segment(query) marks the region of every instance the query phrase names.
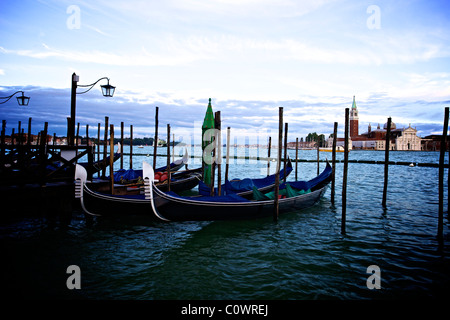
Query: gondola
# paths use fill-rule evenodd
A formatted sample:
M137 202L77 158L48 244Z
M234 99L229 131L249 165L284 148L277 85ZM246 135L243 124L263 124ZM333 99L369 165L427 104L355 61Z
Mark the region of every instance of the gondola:
M272 174L264 178L260 178L252 179L248 178L242 179L235 179L228 181L221 185L221 195L233 194L237 194L242 197L247 198L251 198L253 194L253 187L257 188L261 192L267 192L273 189L275 185L275 178L276 174ZM200 195L208 196L211 195L211 187L200 181L198 187L198 191ZM285 169L280 170L280 181L285 178L285 171L286 173L286 179L293 170L291 161L289 158ZM218 188L215 188L214 195L217 196L218 194Z
M263 197L263 200L250 200L235 194L231 194L223 196L218 196L182 197L173 192L164 192L160 190L154 185L153 176L153 170L150 165L143 162L145 192L146 198L151 201L153 212L158 219L164 221L203 221L226 220L254 219L273 215L274 210L274 200L269 198L265 199L266 195L262 194L258 194L259 198ZM294 191L294 195L284 198L278 199L279 214L304 209L312 206L318 202L325 192L331 179L332 169L328 161L326 167L320 175L311 180L298 182L296 186L302 189L294 190L293 186L295 183L290 182L280 185L280 190L287 189Z
M115 195L107 194L108 188L104 188L102 193L97 182L91 182L87 181L87 172L84 167L77 165L75 172L75 198L79 199L83 211L87 214L97 216L138 215L147 215L152 218L155 218L151 207L151 202L144 197L143 188L138 185L134 184L123 185L115 184ZM178 192L195 188L202 177L202 167L199 168L177 172L172 175L170 186L170 190ZM167 181L162 182L157 182L156 185L162 190L167 190L168 186ZM103 187L107 185L103 184Z

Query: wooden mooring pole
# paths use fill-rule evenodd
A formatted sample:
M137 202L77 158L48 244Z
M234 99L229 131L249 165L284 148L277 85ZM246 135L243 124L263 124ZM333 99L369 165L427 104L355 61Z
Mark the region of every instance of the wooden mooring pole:
M71 121L70 117L67 117L67 131L66 133L68 145L70 145L70 136L71 128L70 130L71 126ZM38 133L39 135L39 132Z
M275 189L274 187L275 194L274 205L273 220L276 221L278 220L279 210L279 205L278 207L279 201L278 197L279 193L279 187L281 159L282 146L283 126L283 107L279 107L279 125L278 144L278 148L277 165L275 179Z
M132 161L133 153L133 125L130 125L130 153L129 164L129 168L132 169L133 165Z
M80 127L80 123L77 123L76 138L75 136L76 141L75 143L76 147L78 147L79 143L78 136L79 138ZM78 153L78 149L77 148L77 153Z
M22 139L23 135L22 134L21 121L18 121L18 143L20 147L22 144Z
M114 194L114 126L112 123L110 126L110 159L109 163L110 183L110 188L111 194Z
M442 240L443 234L443 216L444 194L444 161L446 149L446 141L448 128L449 114L449 109L447 106L445 109L443 131L440 148L439 169L439 205L438 228L438 238Z
M45 177L45 171L47 155L46 149L47 141L48 126L48 122L44 122L44 129L41 134L41 138L39 150L41 162L40 167L41 165L40 174L40 182L41 186L45 184L45 180L44 175Z
M220 111L216 111L218 112L215 112L215 120L216 136L215 140L217 140L216 146L217 146L216 156L217 168L217 177L218 193L217 193L220 197L221 193L221 168L222 156L221 129L221 115Z
M89 146L89 124L86 124L86 146Z
M317 144L317 177L320 173L320 151L319 142L320 142L318 139Z
M175 135L176 134L172 133L172 162L176 161L175 160L175 149L174 151L175 143Z
M214 138L212 142L213 146L212 153L211 169L210 180L210 196L214 196L215 194L214 190L215 180L215 175L216 161L216 157L217 153L216 152L217 142L216 138L217 138L216 134L214 132Z
M154 146L153 163L153 168L155 171L156 167L156 156L157 152L158 136L158 125L159 125L158 121L159 121L158 117L159 111L159 107L156 106L155 115L155 129Z
M348 156L349 150L348 146L349 138L349 108L345 108L345 128L344 151L344 165L343 176L342 199L342 210L341 229L341 233L344 234L346 233L346 199L347 185L348 163Z
M31 128L32 118L30 117L28 121L28 129L27 142L27 146L30 146L31 144Z
M298 179L298 136L296 139L296 144L295 161L295 181L299 180Z
M331 191L331 204L334 205L335 203L335 172L336 156L337 136L338 123L334 122L333 140L332 151L332 172Z
M383 193L382 206L386 209L387 191L388 179L389 159L390 140L391 124L391 117L389 117L387 121L387 128L385 144L385 155L384 176L384 182Z
M170 124L167 124L167 175L168 191L172 191L170 189L171 176L170 163Z
M267 176L271 175L270 174L270 163L271 147L271 138L269 135L268 146L268 152L267 169Z
M11 137L11 144L12 148L14 148L15 142L14 143L15 137L14 139L15 135L15 128L12 128ZM39 144L40 140L38 137L38 146L40 143Z
M108 134L108 127L109 117L105 116L105 128L104 135L103 152L103 159L106 159L102 161L106 161L107 155ZM102 171L102 178L104 179L106 175L106 169L105 167Z
M123 169L123 149L124 133L124 122L121 122L121 136L120 141L122 152L121 150L120 161L120 169Z
M286 182L287 177L286 172L287 152L287 143L288 127L288 123L285 123L284 143L284 162L283 166L284 172L283 181Z
M230 142L230 127L227 127L227 141L226 158L225 176L225 181L229 180L228 179L229 169L229 160Z
M5 138L6 138L5 132L6 128L6 120L2 120L1 137L1 141L0 160L0 165L2 165L2 168L5 160L6 148Z
M100 142L101 144L100 135L101 125L102 124L98 123L98 130L97 134L98 132L97 147L97 161L100 161ZM100 172L98 172L99 177L100 176Z
M18 121L17 137L17 142L19 147L21 144L21 121Z

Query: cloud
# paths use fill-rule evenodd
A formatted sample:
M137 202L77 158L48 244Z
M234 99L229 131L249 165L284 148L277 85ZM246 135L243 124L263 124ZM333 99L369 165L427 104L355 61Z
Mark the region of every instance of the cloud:
M202 59L208 59L211 55L206 54L211 52L211 48L208 50L200 51L202 47L202 38L192 38L183 41L181 44L168 40L165 45L167 48L168 53L153 53L144 47L139 51L131 53L123 52L117 52L113 53L97 50L85 50L81 51L52 48L43 43L44 50L33 50L27 49L13 50L0 47L0 52L7 54L38 59L50 59L54 58L67 61L76 62L90 63L102 65L151 67L154 66L171 66L180 65Z
M40 59L48 59L53 58L76 62L80 62L119 66L168 66L183 65L198 61L232 61L236 63L243 62L247 60L263 62L286 61L296 61L325 64L371 65L392 64L410 64L450 56L450 47L434 43L421 35L413 34L395 34L372 36L365 35L355 36L340 35L341 42L330 41L320 42L312 37L292 36L275 38L259 37L249 37L245 35L205 32L201 34L197 33L185 34L162 33L146 37L145 45L141 45L139 50L127 50L119 47L112 51L92 50L71 50L52 47L46 44L42 44L42 49L10 49L0 46L0 53ZM87 26L104 36L109 34L91 25Z
M190 135L199 140L203 120L208 102L207 99L187 99L168 93L156 93L145 97L145 101L138 102L139 92L124 92L116 95L112 98L104 98L99 91L93 90L86 94L77 95L76 121L81 127L81 134L85 135L87 123L90 129L90 136L96 136L99 122L103 131L105 116L109 116L109 123L114 124L118 133L122 121L125 126L125 134L129 134L130 125L133 125L134 137L150 136L154 135L155 115L155 107L159 106L159 130L161 136L165 136L167 123L171 125L171 131L178 136L186 136L185 141L190 141ZM339 125L339 136L343 135L344 112L346 107L351 107L351 98L336 97L335 102L321 102L320 97L316 97L315 102L300 99L280 101L238 100L212 100L213 111L221 111L222 128L231 127L232 135L242 137L246 136L253 137L260 136L263 140L269 135L275 136L278 131L278 107L282 106L284 110L284 121L289 123L289 141L294 141L296 137L304 137L311 132L331 134L335 120ZM437 131L442 131L443 111L449 100L428 101L424 100L406 101L383 94L378 95L374 93L371 99L365 100L356 99L360 117L360 132L364 131L369 122L373 126L379 123L383 125L389 115L399 127L411 125L419 130L419 134L425 136ZM44 128L44 122L49 122L49 132L61 135L66 135L67 119L70 114L70 89L62 89L33 86L25 87L0 87L0 96L23 89L31 98L29 107L18 107L14 100L2 105L2 119L7 120L7 133L21 121L24 128L28 122L28 117L32 117L32 129L34 133Z
M83 25L84 27L88 27L87 28L96 32L103 36L112 37L112 35L106 32L105 32L98 28L90 25L84 24Z

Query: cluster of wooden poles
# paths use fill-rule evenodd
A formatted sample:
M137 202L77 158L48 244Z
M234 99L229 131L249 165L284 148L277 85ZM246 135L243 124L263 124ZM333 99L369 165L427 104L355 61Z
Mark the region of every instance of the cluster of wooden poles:
M449 116L449 109L447 106L445 110L443 130L440 147L439 170L439 203L438 226L437 236L442 241L443 233L444 182L444 161L445 157L447 136ZM349 122L349 108L345 108L345 134L343 184L342 193L342 208L341 233L345 235L346 221L346 199L347 185L348 163ZM387 118L387 128L385 144L384 184L383 188L382 207L386 208L388 182L389 160L390 141L391 117ZM332 191L331 200L334 205L334 186L335 152L336 144L337 124L335 121L334 126L333 155L333 170ZM448 197L448 212L450 212L450 197ZM448 170L448 182L450 182L450 167ZM449 153L449 164L450 162L450 151Z
M275 195L274 203L273 220L277 222L279 215L279 190L280 180L281 158L283 138L283 107L279 107L279 119L278 142L277 167L276 168L275 182L274 197ZM333 162L332 171L333 169L332 178L332 202L334 205L334 190L335 184L334 177L336 146L336 138L335 137L333 147ZM287 151L287 143L288 123L284 123L284 168L286 171ZM270 160L271 138L269 137L268 160L267 169L267 173L269 176L270 166ZM296 164L295 175L295 180L297 180L297 168L298 148L296 146L295 166ZM319 176L319 154L317 160L317 173ZM335 129L334 138L336 135L337 127L337 123L335 123ZM296 145L298 146L298 137L296 140ZM286 175L284 175L284 182L286 182ZM319 151L319 147L317 150Z
M443 238L444 178L444 166L449 116L449 108L446 106L445 110L443 130L440 147L439 168L439 204L438 227L438 237ZM344 166L343 170L342 203L341 233L345 235L346 229L347 187L348 164L349 120L349 108L345 108ZM283 131L283 107L279 107L278 151L275 184L275 193L273 219L277 222L279 213L278 199L279 189ZM388 178L391 122L390 116L387 120L387 129L385 145L384 179L382 205L386 209ZM333 206L335 202L335 174L337 135L338 122L334 122L332 154L331 202ZM217 148L218 152L217 157L214 149L213 159L219 160L213 162L211 176L211 194L214 194L214 179L216 166L218 171L218 194L221 194L221 148ZM109 128L110 160L111 193L114 193L114 166L114 125L110 124ZM167 159L168 189L170 192L170 182L171 178L170 165L170 124L167 124ZM153 158L153 166L155 170L156 163L158 134L158 116L159 108L156 106L155 123L155 136ZM104 144L103 153L104 159L107 159L108 127L109 118L105 116ZM226 160L225 179L228 179L229 164L230 126L227 129L227 149ZM284 165L286 168L287 140L288 123L284 123L284 133ZM130 169L132 169L133 126L131 124L130 129ZM215 127L220 132L221 126L220 111L215 112ZM2 123L2 145L4 145L6 124L4 120ZM221 134L217 134L214 138L213 143L221 146ZM30 144L31 134L31 117L28 124L28 135L27 144ZM44 141L43 137L47 137L47 131L48 123L47 122L39 140ZM270 168L270 153L271 139L269 136L268 161L268 173ZM121 142L123 146L124 123L121 121ZM89 142L89 125L86 125L86 138ZM18 132L20 136L23 132L19 121L19 127ZM100 122L98 125L98 139L100 142ZM121 156L120 163L120 168L123 168L123 156ZM450 213L450 197L448 197L448 210ZM97 148L98 161L100 157L100 148ZM450 181L450 167L448 173L448 181ZM79 134L79 123L77 129L77 138ZM18 143L22 143L22 139L19 136ZM105 169L101 175L105 177ZM296 179L297 181L297 170L295 170ZM76 144L78 147L78 139L76 139ZM449 164L450 162L450 151L449 153Z
M442 240L443 234L444 180L444 161L445 157L447 136L449 116L449 108L445 107L445 112L442 138L440 147L439 170L439 204L438 227L438 238ZM343 174L342 199L341 233L346 234L346 220L347 198L347 185L349 145L349 108L345 108L345 126ZM390 143L391 117L387 119L387 130L385 144L384 182L383 189L382 206L386 209L388 182L389 158ZM334 122L332 154L332 170L331 193L331 204L335 205L335 171L336 157L337 133L338 123ZM273 218L276 222L278 218L278 207L279 177L281 158L281 146L278 150L276 175L275 186L275 194ZM279 126L278 145L282 146L283 128L283 107L279 107ZM289 124L285 123L285 149L286 144L288 125ZM448 197L448 212L450 212L450 197ZM450 182L450 167L448 170L448 182ZM270 159L270 137L269 140L269 152L268 156ZM450 162L450 151L449 153L449 164ZM319 165L318 167L318 175L319 173Z
M114 126L112 123L110 126L110 163L109 167L110 171L110 186L111 194L115 193L114 192L114 165ZM153 159L153 168L155 171L156 165L157 148L158 140L159 114L159 107L156 107L155 116L155 131ZM170 148L170 124L167 124L167 175L168 191L170 191L171 178L170 161L170 155L171 157ZM130 153L129 168L132 169L133 163L132 164L133 150L133 127L134 126L130 125ZM104 139L105 143L104 150L104 159L107 155L107 150L106 145L108 134L107 130L108 126L108 117L105 117L105 128ZM125 123L121 122L121 145L123 145L123 140L124 124ZM123 153L120 159L120 168L123 169ZM100 124L98 124L98 136L100 142Z
M113 177L114 173L113 169L114 157L113 144L114 146L114 127L111 123L110 128L110 175L111 179L110 181L111 185L110 189L112 194L114 191L114 181ZM170 134L171 129L170 124L167 124L167 143L166 141L167 149L167 175L168 191L170 191L171 185L171 180L170 159L171 155L170 150L171 139L170 141L171 132ZM153 169L156 170L156 162L158 139L159 115L159 107L156 107L155 114L155 135L154 140L153 165ZM133 150L133 127L131 124L130 129L130 151L129 168L132 169L133 163L132 164ZM105 136L104 141L107 142L107 137L108 117L105 117ZM123 140L124 124L125 123L121 122L121 145L123 145ZM123 155L122 153L120 160L121 161L120 166L121 170L123 167ZM100 139L100 123L98 126L98 135ZM106 159L106 145L105 143L104 153Z
M441 145L439 167L439 209L438 232L438 237L442 237L443 231L443 188L444 160L448 127L449 109L448 106L445 110L445 115L444 126ZM349 108L345 108L345 128L344 151L344 163L342 193L342 206L341 229L342 234L346 233L347 186L348 164L348 158L349 152L348 148L349 136ZM278 153L277 158L277 164L275 180L275 193L273 219L277 222L279 214L278 195L279 193L281 158L283 138L283 107L279 107ZM386 209L388 178L390 141L391 117L389 117L387 123L387 130L385 146L384 180L383 191L382 206ZM337 135L338 123L334 122L332 154L332 165L331 200L333 206L335 203L335 171L336 157ZM218 148L218 155L212 154L219 161L213 161L211 177L211 195L214 195L214 179L216 165L218 172L218 194L221 194L221 148ZM225 179L228 178L229 148L230 142L230 126L227 129L227 145L226 164ZM284 123L284 154L284 165L286 168L287 141L288 123ZM168 123L167 128L168 141L167 158L167 164L169 167L170 151L170 126ZM215 113L215 125L219 132L221 128L220 111ZM218 133L213 142L221 147L221 135ZM157 140L158 116L158 106L156 111L155 138ZM271 139L269 136L268 163L268 173L270 165L270 149ZM154 156L156 156L156 143L155 145ZM169 171L169 185L170 183L170 169ZM295 170L296 178L297 180L297 170ZM449 180L450 182L450 168L449 171ZM450 198L449 200L449 210L450 208ZM217 148L213 148L214 152Z

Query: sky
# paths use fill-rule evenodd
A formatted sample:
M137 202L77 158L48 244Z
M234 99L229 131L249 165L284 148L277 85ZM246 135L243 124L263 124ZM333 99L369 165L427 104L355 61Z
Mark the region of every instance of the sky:
M351 108L354 95L359 112L360 133L367 131L367 125L385 124L390 116L398 128L410 125L418 130L418 135L441 134L445 107L450 107L450 1L389 1L324 0L314 1L276 0L247 0L83 1L65 0L10 1L0 0L0 96L5 97L21 89L31 98L28 107L18 106L15 98L0 106L0 119L7 121L7 135L21 121L24 127L32 117L32 133L42 130L47 121L50 134L65 135L67 131L67 118L70 114L71 73L79 75L79 85L91 84L103 77L109 77L111 85L116 86L114 97L102 97L100 87L107 80L102 80L87 94L77 94L76 121L80 123L80 133L84 135L89 124L89 136L96 136L98 123L104 124L106 115L116 129L124 121L126 137L132 124L134 137L154 136L155 108L159 107L159 135L164 135L168 123L178 140L201 139L201 127L210 97L213 110L221 112L222 128L229 127L234 136L256 138L263 144L268 135L276 137L278 128L278 108L283 107L284 122L289 124L288 141L303 137L312 131L329 136L333 129L334 122L338 122L338 135L343 137L345 108Z

